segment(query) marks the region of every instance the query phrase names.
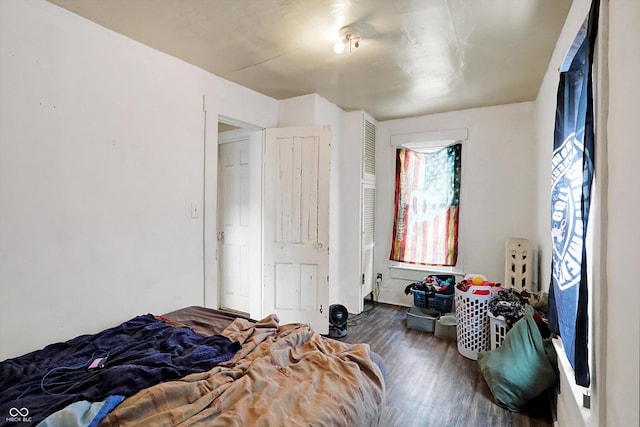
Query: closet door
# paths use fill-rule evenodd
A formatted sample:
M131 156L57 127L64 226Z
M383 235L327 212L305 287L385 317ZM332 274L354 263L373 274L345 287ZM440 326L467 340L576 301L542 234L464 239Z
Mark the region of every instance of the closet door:
M362 293L363 297L373 292L375 279L374 274L374 259L375 237L375 221L376 191L375 184L367 183L363 183L361 193L361 261Z
M377 126L375 121L365 113L361 114L361 130L360 149L361 153L360 200L360 214L361 236L360 243L360 264L361 284L359 305L361 312L364 308L364 299L369 295L376 298L375 289L374 257L375 243L375 221L376 199L376 136Z

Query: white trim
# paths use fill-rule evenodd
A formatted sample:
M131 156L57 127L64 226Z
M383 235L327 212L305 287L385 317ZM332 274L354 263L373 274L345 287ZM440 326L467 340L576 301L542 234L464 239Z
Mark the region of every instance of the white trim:
M588 395L592 396L591 389L579 386L575 382L575 373L566 355L561 338L552 338L552 343L556 352L559 372L558 409L558 423L562 426L591 426L594 419L594 415L592 409L583 407L583 396ZM594 403L592 399L591 403L592 407ZM568 395L568 399L564 396Z
M460 198L460 205L463 205L466 176L464 162L465 143L467 143L468 133L468 128L454 129L391 135L390 140L392 147L399 148L407 148L411 150L424 153L438 150L458 143L462 144L461 156L462 154ZM412 278L417 274L452 274L464 277L463 249L463 236L464 210L461 207L458 222L458 257L456 265L452 267L420 265L391 261L389 265L391 278L397 278L404 279L407 275L407 271Z
M234 126L241 129L254 131L263 130L264 128L247 122L222 115L218 115L217 121L229 125Z
M389 262L389 270L390 278L415 281L420 280L429 275L453 275L462 277L466 274L452 267L427 266L403 263L392 261Z
M453 144L466 142L468 137L468 128L453 129L438 131L420 132L405 134L390 135L391 146L398 147L408 148L415 151L426 152L436 150Z
M230 130L218 133L218 145L234 142L250 137L253 133L258 131L251 128L239 128L237 129Z

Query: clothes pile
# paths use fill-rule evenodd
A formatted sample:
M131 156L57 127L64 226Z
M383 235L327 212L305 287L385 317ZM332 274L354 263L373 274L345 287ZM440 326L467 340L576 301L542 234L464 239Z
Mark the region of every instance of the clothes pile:
M509 288L498 291L497 295L489 302L489 310L494 317L502 316L504 317L508 327L509 328L517 321L523 317L525 313L524 304L527 303L523 301L519 292L513 288Z
M443 295L452 295L454 292L454 288L455 276L451 275L429 275L421 281L412 283L406 287L404 291L405 295L408 295L414 291L419 291L424 292L428 296L432 296L437 293Z
M549 336L549 330L545 319L548 296L545 292L532 293L525 290L519 291L513 288L508 288L499 291L496 295L489 303L489 311L494 317L503 316L509 329L525 315L525 306L530 304L535 311L533 317L544 339Z

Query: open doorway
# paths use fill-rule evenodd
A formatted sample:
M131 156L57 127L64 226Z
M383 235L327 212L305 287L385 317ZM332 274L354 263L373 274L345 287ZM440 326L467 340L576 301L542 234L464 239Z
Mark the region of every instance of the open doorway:
M216 237L216 257L218 300L218 309L258 319L262 316L261 310L262 238L261 224L262 200L262 131L255 127L220 117L218 127Z

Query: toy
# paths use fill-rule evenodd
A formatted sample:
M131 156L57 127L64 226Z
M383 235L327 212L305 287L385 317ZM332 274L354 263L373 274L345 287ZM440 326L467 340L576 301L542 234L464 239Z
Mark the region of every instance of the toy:
M480 276L474 276L471 281L472 285L480 285L484 284L485 280L485 279Z

